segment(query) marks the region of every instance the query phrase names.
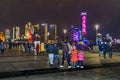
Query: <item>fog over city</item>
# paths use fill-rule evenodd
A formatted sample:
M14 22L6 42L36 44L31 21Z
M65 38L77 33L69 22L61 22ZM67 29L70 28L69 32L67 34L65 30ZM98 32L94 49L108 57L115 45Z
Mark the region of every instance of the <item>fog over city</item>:
M22 32L24 28L23 28L26 23L30 21L34 24L38 23L39 24L45 22L51 24L53 23L58 25L59 28L63 28L66 26L70 26L72 25L76 27L81 27L81 18L80 13L84 11L87 12L87 24L88 38L93 38L94 35L95 37L95 27L94 29L95 24L99 24L100 26L99 32L103 34L109 33L113 36L116 37L120 36L120 31L119 33L120 27L120 23L119 25L120 17L120 0L0 0L0 31L1 31L6 27L20 26L22 28Z

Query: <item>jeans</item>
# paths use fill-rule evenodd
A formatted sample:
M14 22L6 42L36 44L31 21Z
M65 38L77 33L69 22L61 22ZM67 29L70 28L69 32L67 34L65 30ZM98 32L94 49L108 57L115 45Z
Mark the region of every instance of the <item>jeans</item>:
M78 66L83 66L83 60L78 60Z
M49 53L48 56L49 56L50 64L51 65L55 64L54 63L54 53Z
M54 63L57 58L58 61L59 66L60 64L60 59L58 54L55 54L54 57Z
M109 50L109 57L112 58L112 50Z
M69 67L70 65L70 54L68 54L67 56L67 60ZM62 66L64 64L64 60L66 60L63 56L62 58Z
M1 49L1 54L4 54L4 49Z
M105 60L106 58L106 51L103 51L103 56Z

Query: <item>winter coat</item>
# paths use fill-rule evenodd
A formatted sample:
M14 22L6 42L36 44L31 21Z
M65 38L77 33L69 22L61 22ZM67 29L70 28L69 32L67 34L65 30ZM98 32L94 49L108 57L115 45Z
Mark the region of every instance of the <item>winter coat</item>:
M47 50L46 48L47 53L54 53L54 46L51 44L49 44Z
M102 44L99 44L99 51L103 51L102 46Z
M1 44L0 47L0 49L5 49L5 48L4 44Z
M103 51L105 51L106 53L108 46L107 44L103 44L102 47Z
M84 60L84 52L80 51L82 52L80 52L77 54L78 58L78 60Z
M68 58L68 50L66 45L63 50L62 55L63 57L61 58L66 59Z
M57 46L54 46L53 52L55 53L53 54L58 54L58 50L59 50Z
M36 51L39 51L39 45L36 45Z
M77 54L76 46L71 47L74 48L72 50L71 57L71 61L78 61Z

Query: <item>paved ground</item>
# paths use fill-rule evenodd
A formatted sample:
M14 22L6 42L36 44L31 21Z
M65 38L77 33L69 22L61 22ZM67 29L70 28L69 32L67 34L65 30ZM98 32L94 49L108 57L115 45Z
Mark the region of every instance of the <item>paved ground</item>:
M68 70L67 67L67 62L64 67L63 69L62 67L62 69L57 66L57 62L56 62L54 67L50 67L49 64L49 60L47 55L34 56L34 53L29 53L31 54L25 53L21 52L23 51L17 50L7 50L5 54L4 55L0 55L0 78L12 77L17 76L30 75L44 73L58 72L62 71L66 71ZM84 60L85 68L83 69L87 70L86 69L106 67L113 66L120 66L120 54L118 53L114 53L113 57L114 58L110 59L107 54L107 59L103 59L98 57L98 53L95 53L85 52L85 62Z
M54 73L48 74L34 75L27 76L17 77L16 77L1 79L0 80L120 80L120 66L115 67L103 68L91 69L85 70L73 71L67 72L69 71L65 72Z

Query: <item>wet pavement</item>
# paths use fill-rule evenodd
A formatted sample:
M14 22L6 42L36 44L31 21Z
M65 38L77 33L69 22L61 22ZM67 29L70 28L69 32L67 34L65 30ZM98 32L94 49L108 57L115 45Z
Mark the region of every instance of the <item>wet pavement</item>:
M27 76L37 74L41 74L57 72L75 71L79 71L81 69L69 69L67 68L67 64L66 62L64 68L59 68L57 64L57 62L55 62L55 66L49 66L49 60L47 55L44 55L34 56L34 54L32 51L29 55L29 53L24 53L20 50L7 50L5 54L4 55L0 55L0 78L14 77L18 76L22 76L26 75ZM103 59L98 57L98 53L85 52L85 59L84 63L85 67L83 70L87 70L91 69L100 68L118 66L120 66L120 53L115 53L114 52L113 57L114 58L110 59L107 54L107 58L105 59Z
M47 74L33 75L28 76L16 77L1 79L0 80L120 80L120 66L118 66L116 67L102 68L93 69L83 70L75 71L63 72L55 73Z

